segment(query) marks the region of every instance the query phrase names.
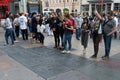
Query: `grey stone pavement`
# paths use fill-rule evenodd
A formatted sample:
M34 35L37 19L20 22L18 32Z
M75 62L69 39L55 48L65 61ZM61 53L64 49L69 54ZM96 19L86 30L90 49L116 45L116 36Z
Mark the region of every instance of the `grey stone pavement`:
M43 47L39 44L32 44L31 45L30 40L27 41L23 41L21 38L17 40L20 42L15 43L15 46L10 46L12 45L7 46L3 46L4 44L4 32L0 27L0 80L120 80L120 40L113 40L112 45L110 60L105 61L101 60L101 56L104 55L104 47L103 40L100 44L100 47L99 54L97 59L91 59L90 57L93 53L93 44L91 39L89 39L89 44L88 46L86 55L81 55L83 54L82 51L83 47L81 46L80 41L76 40L75 37L74 35L72 40L73 46L71 54L62 54L61 51L53 48L54 44L54 38L51 36L46 36L45 39L45 47Z

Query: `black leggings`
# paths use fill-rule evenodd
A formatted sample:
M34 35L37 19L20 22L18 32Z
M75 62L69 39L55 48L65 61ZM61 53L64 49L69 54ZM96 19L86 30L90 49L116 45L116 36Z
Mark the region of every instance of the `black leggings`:
M94 47L94 55L97 56L99 48L99 42L101 41L102 35L100 34L96 35L93 35L93 39Z
M56 47L60 46L60 43L59 32L55 31L53 31L55 43L55 47Z
M28 40L28 33L27 29L23 29L25 30L21 30L22 34L23 40Z
M19 26L15 26L15 29L16 37L19 37L19 30L20 30Z

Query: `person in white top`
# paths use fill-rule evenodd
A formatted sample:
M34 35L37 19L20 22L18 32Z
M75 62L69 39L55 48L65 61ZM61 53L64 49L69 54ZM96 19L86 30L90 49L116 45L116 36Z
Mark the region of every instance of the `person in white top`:
M15 16L15 18L13 22L13 24L15 28L15 32L17 39L19 36L19 29L20 31L19 23L18 18L19 20L19 15L18 12Z
M118 19L116 13L114 16L114 19L116 23L116 28L118 28ZM117 36L117 30L114 34L114 37L116 40Z
M81 30L81 26L83 22L83 18L82 18L81 14L78 14L78 17L76 18L77 26L78 26L76 30L76 39L79 40L80 40Z
M43 20L41 16L37 23L37 38L40 42L42 45L43 47L44 45L44 38L45 38L43 33L45 29L45 27L42 23Z
M5 37L6 43L3 45L5 46L9 44L8 39L10 35L12 45L14 45L14 41L12 31L12 22L10 20L10 15L8 14L6 14L5 27L4 27L6 31L5 32Z
M25 17L25 13L21 13L23 14L19 17L19 23L22 34L23 40L28 40L28 36L27 25L27 18Z

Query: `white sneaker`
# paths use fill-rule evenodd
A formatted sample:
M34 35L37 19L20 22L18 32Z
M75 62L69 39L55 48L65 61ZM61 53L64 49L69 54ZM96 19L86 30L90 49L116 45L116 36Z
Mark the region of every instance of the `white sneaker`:
M68 50L67 53L71 53L72 52Z
M68 51L64 50L63 49L62 53L66 53Z
M16 43L20 41L16 40L14 42Z

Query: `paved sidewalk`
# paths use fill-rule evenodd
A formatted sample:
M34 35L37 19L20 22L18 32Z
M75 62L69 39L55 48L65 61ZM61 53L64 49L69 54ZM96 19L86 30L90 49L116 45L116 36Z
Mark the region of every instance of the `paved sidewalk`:
M28 69L24 66L14 60L8 56L4 54L0 53L0 80L45 80L30 70Z
M1 30L0 32L1 33L0 36L1 36L0 43L0 80L120 80L120 75L119 77L120 71L120 45L119 40L113 40L111 53L110 57L111 56L110 60L105 61L101 60L100 56L104 55L104 48L103 41L100 45L100 49L98 57L98 59L90 59L90 57L93 53L93 47L92 40L89 40L89 44L87 49L87 53L86 56L82 56L82 46L80 45L80 41L76 40L73 36L73 46L72 53L70 54L62 54L61 51L53 48L54 44L54 40L52 36L47 36L45 39L45 47L42 47L38 44L30 44L30 41L24 41L21 39L20 38L18 43L15 43L15 46L11 46L11 45L5 47L3 46L4 42L3 32Z

